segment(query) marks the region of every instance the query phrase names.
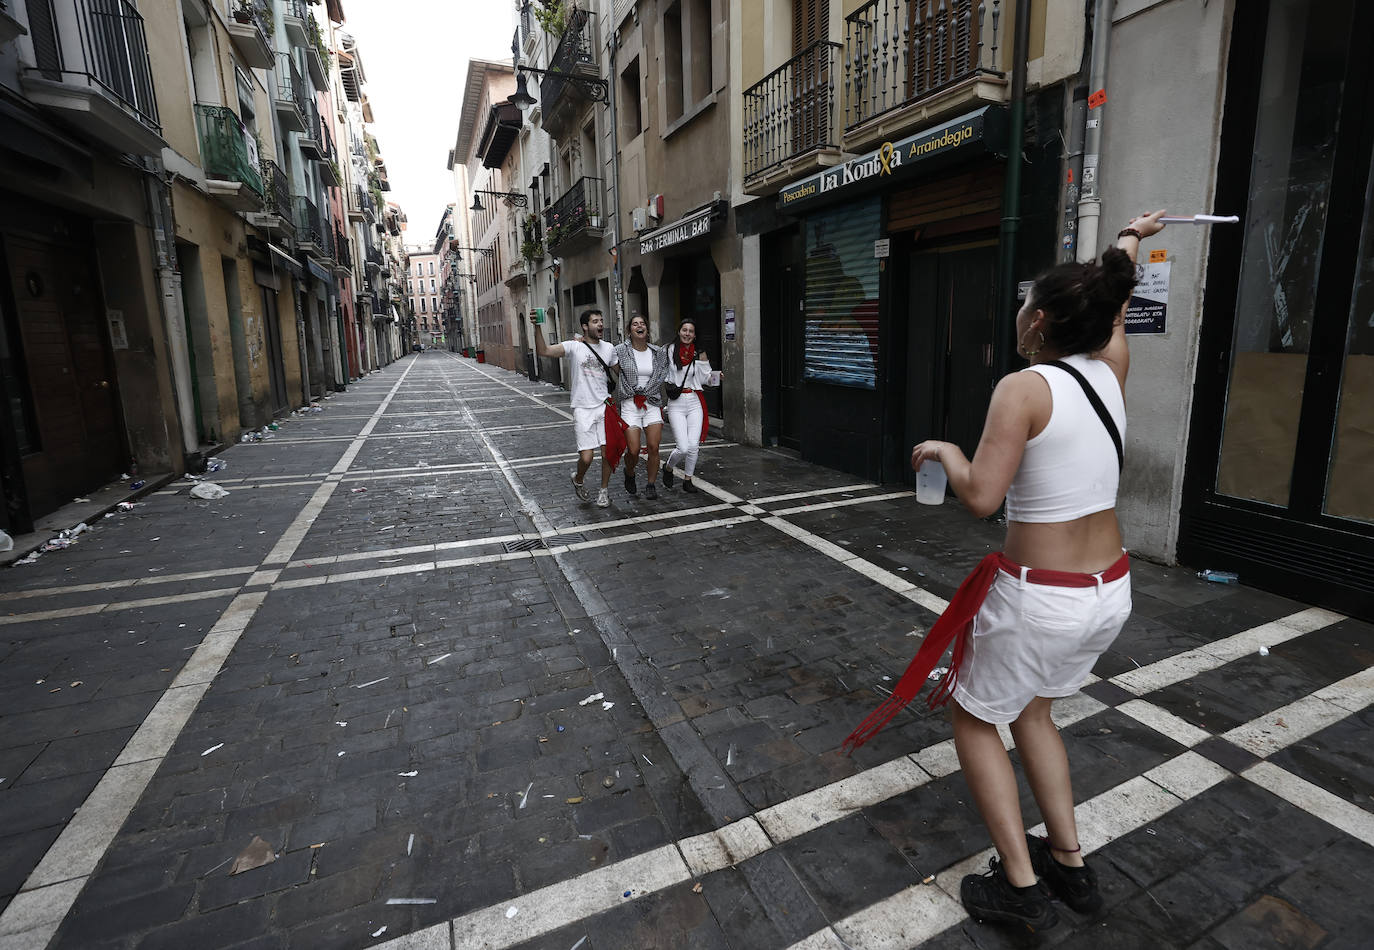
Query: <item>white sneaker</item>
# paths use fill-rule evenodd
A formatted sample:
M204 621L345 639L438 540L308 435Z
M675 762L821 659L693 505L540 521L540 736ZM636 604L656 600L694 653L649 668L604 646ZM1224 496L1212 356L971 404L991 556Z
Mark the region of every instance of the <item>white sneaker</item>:
M575 474L572 474L571 479L576 495L579 499L584 502L590 501L590 495L584 483L578 482Z
M596 499L596 505L601 508L608 508L610 504L609 494L607 488L602 488L598 493Z

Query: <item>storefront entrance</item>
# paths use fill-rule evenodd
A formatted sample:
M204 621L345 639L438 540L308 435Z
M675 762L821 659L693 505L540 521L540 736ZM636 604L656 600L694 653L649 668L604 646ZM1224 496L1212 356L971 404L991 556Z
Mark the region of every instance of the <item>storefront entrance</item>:
M1374 77L1367 51L1374 46L1374 6L1355 0L1270 0L1243 5L1236 13L1218 179L1217 207L1239 212L1242 226L1213 232L1179 545L1179 558L1189 564L1238 570L1245 581L1320 603L1374 617L1374 280L1374 206L1371 144L1374 140Z
M690 318L696 322L696 347L706 352L714 369L719 370L722 366L721 331L720 278L709 251L677 260L678 274L678 321ZM708 387L705 392L708 415L717 418L722 418L721 391L719 387Z

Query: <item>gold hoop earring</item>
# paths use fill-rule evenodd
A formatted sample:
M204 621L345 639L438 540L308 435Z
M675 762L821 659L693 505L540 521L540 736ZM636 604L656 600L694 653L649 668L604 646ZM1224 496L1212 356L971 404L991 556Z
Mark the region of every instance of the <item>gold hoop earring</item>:
M1026 346L1025 338L1029 335L1030 329L1028 329L1019 342L1018 348L1025 357L1031 358L1038 354L1044 346L1046 341L1043 332L1039 330L1035 331L1040 338L1039 346L1032 350Z

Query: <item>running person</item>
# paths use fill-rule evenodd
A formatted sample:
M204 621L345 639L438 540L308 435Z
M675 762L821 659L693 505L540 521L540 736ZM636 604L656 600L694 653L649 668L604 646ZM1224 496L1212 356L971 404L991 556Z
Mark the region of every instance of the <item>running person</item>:
M993 394L980 444L971 463L953 443L926 440L913 448L912 465L940 461L957 496L974 516L988 516L1006 500L1007 533L1003 551L988 556L958 590L890 699L845 741L861 745L916 693L947 644L955 643L951 671L935 693L933 705L952 696L955 748L973 797L998 853L986 874L964 877L960 898L974 919L1015 924L1036 932L1054 926L1059 916L1037 883L1038 874L1053 894L1078 912L1092 913L1103 905L1094 874L1083 862L1067 755L1051 716L1052 700L1077 693L1099 657L1115 639L1132 610L1129 568L1115 512L1126 418L1124 396L1129 360L1123 313L1135 281L1134 260L1141 240L1162 230L1159 211L1135 218L1099 262L1061 264L1037 278L1016 318L1018 350L1032 365L1001 380ZM996 727L1008 724L1049 837L1041 839L1024 834L1015 774Z
M642 434L647 446L647 480L645 498L658 499L656 484L660 462L659 451L663 419L661 409L663 384L667 374L667 356L663 348L652 346L648 341L648 325L645 317L637 313L631 317L628 338L615 346L619 375L615 395L620 405L620 415L627 425L624 482L627 493L633 496L637 491L635 470L638 459Z
M667 385L681 388L680 395L668 401L664 413L673 433L675 445L662 472L665 487L672 488L674 479L673 465L681 464L683 471L683 491L690 494L698 491L692 481L698 456L699 446L706 433L706 414L702 389L711 383L712 371L707 354L695 347L696 323L689 317L680 323L677 340L667 347Z
M582 332L580 340L568 340L551 345L546 345L535 313L530 315L537 355L541 357L570 357L571 400L578 455L577 468L571 479L578 498L585 502L591 499L583 481L598 447L602 448L601 488L596 498L596 506L604 508L610 505L608 487L613 469L605 455L605 416L608 394L617 374L617 359L615 347L602 339L604 320L600 311L588 310L579 315Z

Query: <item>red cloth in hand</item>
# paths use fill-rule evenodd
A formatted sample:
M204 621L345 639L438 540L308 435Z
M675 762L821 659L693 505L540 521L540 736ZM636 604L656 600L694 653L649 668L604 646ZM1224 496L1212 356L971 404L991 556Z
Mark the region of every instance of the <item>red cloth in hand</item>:
M627 447L625 433L629 427L620 416L612 401L608 398L606 403L605 422L605 444L603 448L603 456L609 463L613 471L617 467Z
M676 349L678 365L685 368L690 365L696 356L695 344L688 344L686 345L679 345Z

